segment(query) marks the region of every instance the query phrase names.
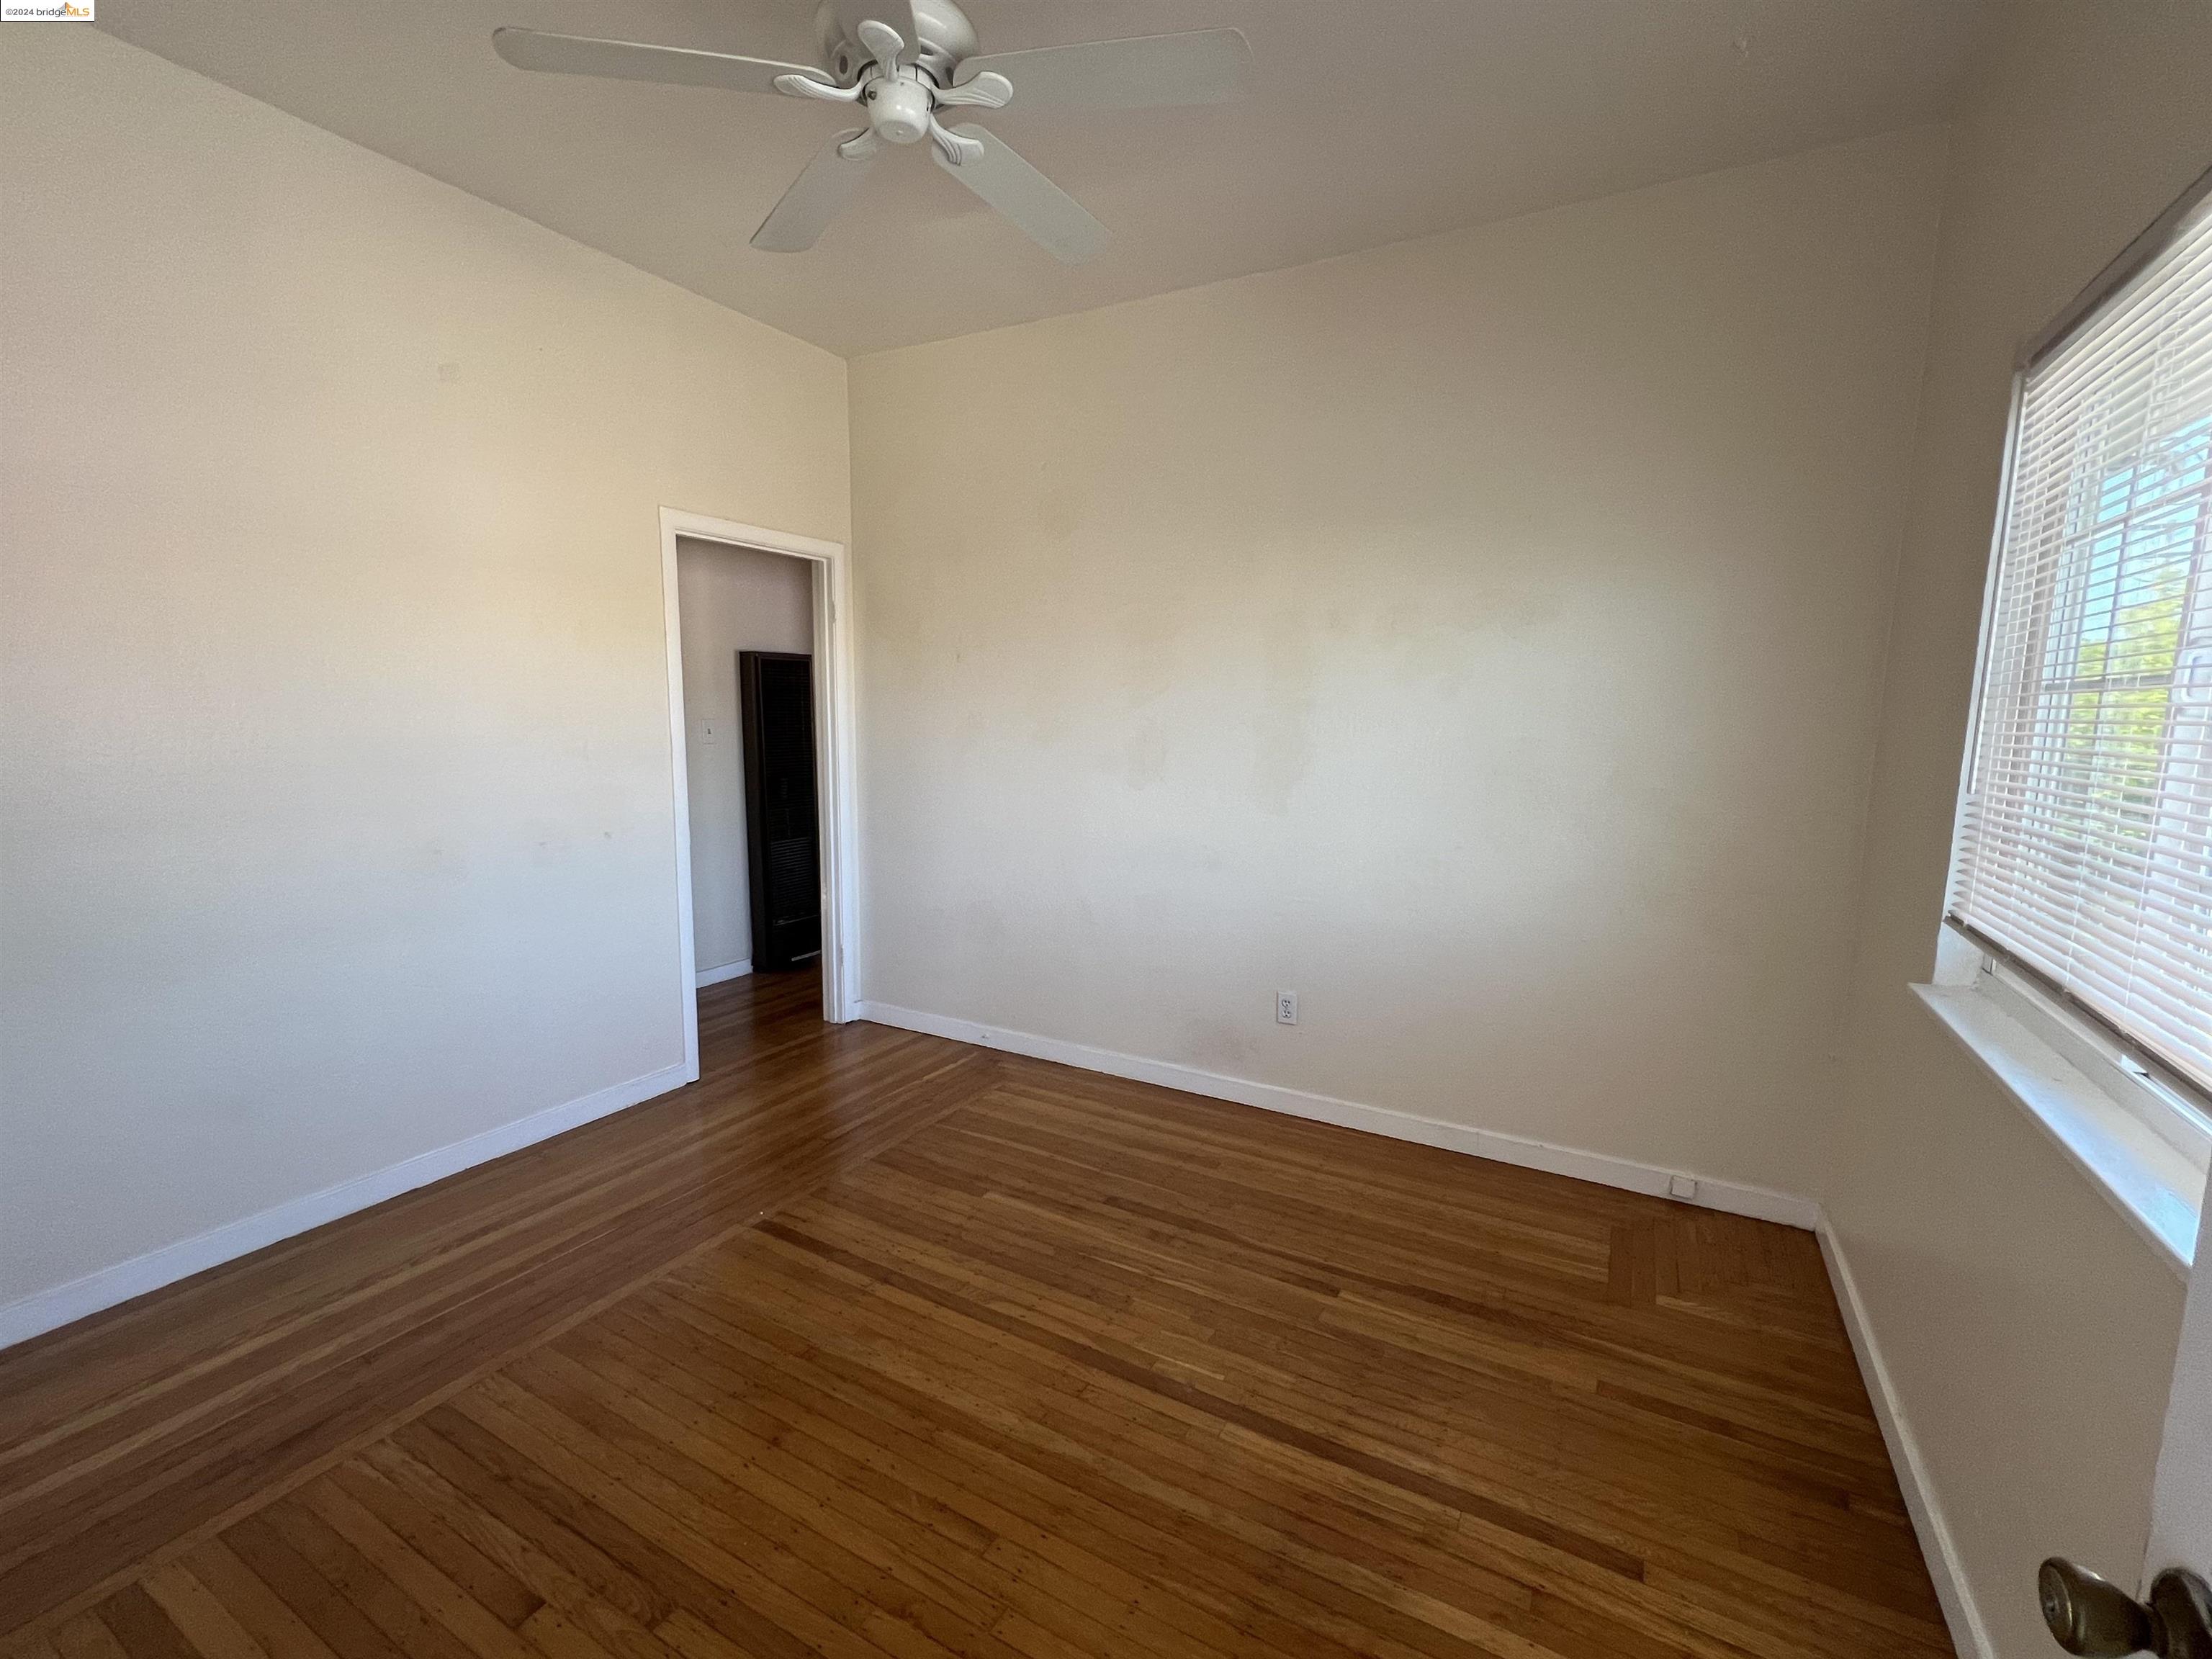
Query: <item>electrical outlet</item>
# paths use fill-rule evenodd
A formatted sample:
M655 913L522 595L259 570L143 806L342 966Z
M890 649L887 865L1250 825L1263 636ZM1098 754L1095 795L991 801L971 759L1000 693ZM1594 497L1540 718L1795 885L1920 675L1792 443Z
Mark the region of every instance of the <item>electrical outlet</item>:
M1677 1174L1671 1176L1669 1182L1669 1192L1671 1196L1678 1200L1688 1200L1696 1199L1699 1185L1696 1178L1686 1175Z
M1295 991L1278 991L1276 997L1276 1018L1278 1023L1287 1025L1295 1025L1298 1023L1297 994Z

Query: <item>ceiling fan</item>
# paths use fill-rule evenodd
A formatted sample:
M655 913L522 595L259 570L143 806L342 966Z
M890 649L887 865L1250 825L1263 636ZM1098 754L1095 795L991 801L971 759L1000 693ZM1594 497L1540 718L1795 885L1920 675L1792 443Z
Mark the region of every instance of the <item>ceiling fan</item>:
M1251 58L1248 42L1235 28L1219 28L979 55L976 31L953 0L823 0L816 19L824 63L821 67L631 41L592 39L510 27L494 31L494 46L505 60L525 70L718 88L853 106L867 125L837 133L809 162L750 239L755 248L783 253L809 249L848 200L884 147L930 140L936 162L1063 263L1081 264L1103 246L1108 233L1090 213L988 130L969 123L949 127L939 117L947 108L1141 108L1213 103L1240 95Z

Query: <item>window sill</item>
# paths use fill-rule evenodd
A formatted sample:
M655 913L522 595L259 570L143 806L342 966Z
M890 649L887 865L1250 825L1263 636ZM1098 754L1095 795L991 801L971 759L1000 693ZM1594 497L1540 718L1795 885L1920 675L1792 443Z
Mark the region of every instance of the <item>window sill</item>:
M2197 1240L2204 1175L2185 1154L2158 1135L2096 1082L1989 996L1971 987L1917 984L1911 988L1958 1042L2049 1135L2179 1275L2187 1278Z

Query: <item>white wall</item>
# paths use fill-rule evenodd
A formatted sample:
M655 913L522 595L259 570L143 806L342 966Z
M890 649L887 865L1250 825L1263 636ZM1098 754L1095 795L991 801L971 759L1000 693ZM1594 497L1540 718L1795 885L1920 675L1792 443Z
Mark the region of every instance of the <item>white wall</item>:
M1905 988L1929 976L1947 868L2014 353L2212 161L2212 6L2146 0L2113 5L2015 5L1955 131L1905 550L1896 597L1885 710L1869 823L1840 1157L1826 1198L1998 1653L2022 1658L2051 1651L2033 1599L2036 1562L2060 1552L2124 1580L2138 1565L2183 1286L2021 1110L1986 1079Z
M0 30L0 361L4 448L4 842L0 844L0 1304L682 1061L669 717L658 512L662 504L842 540L848 505L843 365L833 357L89 29L56 26Z
M696 961L702 975L750 960L751 945L743 752L735 659L739 650L812 653L812 565L805 559L679 538L678 550L687 750Z
M1944 138L1925 129L1198 290L855 361L851 380L863 716L866 993L870 1000L1808 1194L1821 1171L1882 650L1921 365ZM1302 1024L1273 1022L1275 988L1301 991Z

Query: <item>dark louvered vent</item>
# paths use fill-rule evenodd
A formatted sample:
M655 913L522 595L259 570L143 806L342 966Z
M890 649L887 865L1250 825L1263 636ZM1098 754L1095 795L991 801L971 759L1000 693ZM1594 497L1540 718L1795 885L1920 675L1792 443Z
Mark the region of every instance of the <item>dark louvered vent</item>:
M817 915L817 867L813 841L804 837L793 837L768 842L768 917L770 922L804 921Z
M753 962L757 972L787 969L817 956L820 947L820 886L811 656L741 651L738 661L745 763Z

